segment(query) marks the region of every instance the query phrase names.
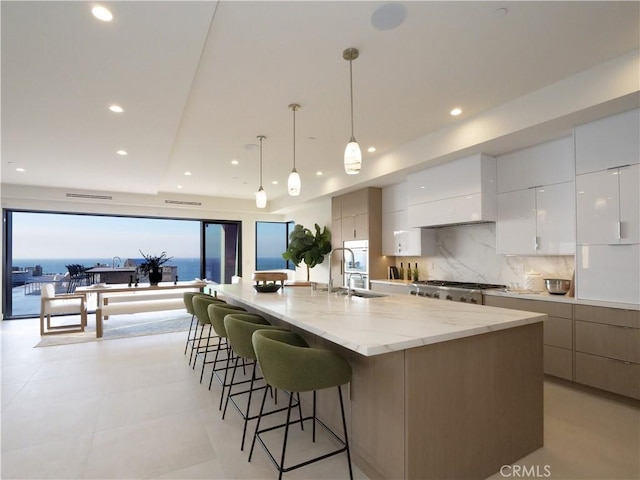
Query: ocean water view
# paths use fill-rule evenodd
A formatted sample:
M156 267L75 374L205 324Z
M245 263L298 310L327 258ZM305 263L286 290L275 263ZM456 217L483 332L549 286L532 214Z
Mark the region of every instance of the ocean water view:
M25 270L32 267L41 266L43 275L63 275L68 272L66 265L78 264L88 268L94 267L99 264L112 267L113 263L113 258L71 258L55 259L38 258L34 259L13 259L13 269ZM181 280L190 280L200 277L200 258L173 258L164 265L177 267L177 274ZM127 259L123 258L120 262L116 260L116 264L122 267ZM138 264L145 260L141 257L132 259L137 261Z

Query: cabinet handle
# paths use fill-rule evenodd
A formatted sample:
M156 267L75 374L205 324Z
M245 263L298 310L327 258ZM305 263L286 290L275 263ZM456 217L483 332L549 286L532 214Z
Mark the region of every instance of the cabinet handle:
M618 221L617 224L617 239L620 240L622 239L621 230L622 230L621 223L623 222Z
M632 327L621 325L617 325L607 324L611 327L613 327L615 328L628 330L632 329Z
M632 362L616 359L605 357L609 360L616 363L619 363L627 365L632 365Z
M539 236L534 236L534 250L538 250L539 246Z

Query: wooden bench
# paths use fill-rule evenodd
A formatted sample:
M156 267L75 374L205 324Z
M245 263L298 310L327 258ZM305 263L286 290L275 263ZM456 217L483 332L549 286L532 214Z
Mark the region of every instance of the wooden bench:
M98 299L96 311L96 335L99 339L103 334L103 323L110 315L129 314L148 312L186 309L183 298L184 293L190 291L201 291L207 284L203 282L187 282L170 285L161 285L157 287L146 286L142 287L132 287L124 286L85 287L82 291L88 293L94 292L98 294Z

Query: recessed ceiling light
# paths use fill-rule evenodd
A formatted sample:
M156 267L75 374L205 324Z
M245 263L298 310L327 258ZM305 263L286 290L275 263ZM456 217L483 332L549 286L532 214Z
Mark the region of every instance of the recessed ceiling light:
M112 13L106 7L102 6L96 6L92 8L92 14L98 19L102 21L107 22L112 21L113 17Z
M128 155L128 152L124 150L118 150L116 153L119 155L124 156Z
M323 172L321 171L317 171L316 174L318 176L322 176L323 174Z
M278 183L278 181L277 180L273 180L271 183L274 185L277 185Z
M372 153L376 151L376 148L372 146L370 147L368 147L367 151L370 153Z
M182 189L184 187L181 185L177 185L178 190L179 189Z
M186 176L191 176L192 174L193 173L189 171L185 171L184 174Z
M19 172L23 172L27 171L23 168L19 167L15 169L17 170L15 171Z
M109 105L109 110L115 113L123 113L124 111L124 110L121 106L113 104L115 105Z
M461 114L462 112L463 111L459 108L457 107L453 109L452 109L450 113L453 116L457 116Z
M234 159L234 160L231 161L231 164L234 165L238 165L239 163L239 161Z

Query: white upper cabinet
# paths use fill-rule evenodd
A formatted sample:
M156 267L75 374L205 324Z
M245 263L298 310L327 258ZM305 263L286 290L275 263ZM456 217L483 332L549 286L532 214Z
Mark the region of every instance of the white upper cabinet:
M536 214L537 254L544 255L571 255L575 253L576 236L575 231L575 183L569 182L545 186L536 188Z
M628 167L616 168L576 176L577 206L577 244L582 245L594 244L607 245L640 243L640 165L633 165Z
M382 254L389 256L422 256L435 254L435 231L417 228L408 228L408 206L407 183L406 181L382 189Z
M570 255L575 253L575 207L573 139L569 136L497 157L498 199L498 219L496 229L496 249L499 254L544 255Z
M496 254L512 254L531 255L536 253L536 210L535 189L525 189L498 195L498 219L496 229Z
M610 168L640 163L640 108L626 112L583 125L579 126L574 129L575 144L576 174L583 174Z
M575 181L573 140L572 135L552 141L540 144L497 157L497 171L498 193L507 192L545 185Z
M564 183L503 193L498 195L498 209L499 215L496 229L497 253L502 254L537 255L569 255L575 253L575 243L574 220L575 211L574 204L574 182Z
M423 170L407 177L409 227L425 227L489 221L495 221L497 217L496 159L483 154L477 154Z

